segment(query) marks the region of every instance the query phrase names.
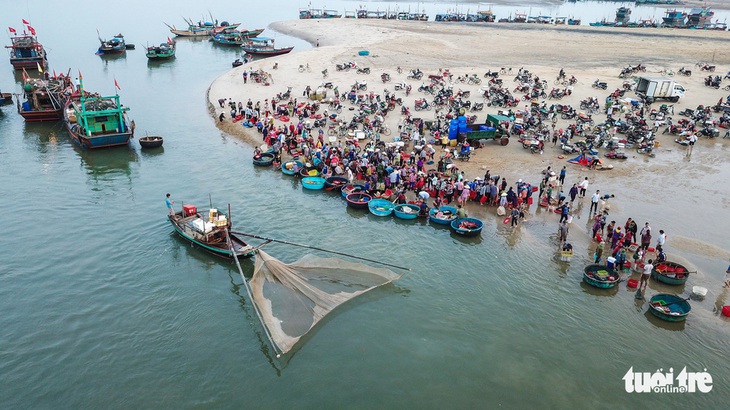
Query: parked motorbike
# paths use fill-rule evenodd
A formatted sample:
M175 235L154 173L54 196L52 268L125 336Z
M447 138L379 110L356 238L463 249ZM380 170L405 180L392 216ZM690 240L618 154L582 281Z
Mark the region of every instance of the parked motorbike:
M425 99L417 99L414 104L414 108L416 111L425 110L430 111L432 107L431 106Z
M626 154L622 152L616 151L610 151L605 154L605 157L612 159L626 159L628 158Z
M391 78L390 74L386 73L382 73L381 75L381 79L383 83L385 83L391 80Z
M593 88L601 89L606 90L607 88L607 83L599 80L600 79L596 79L592 85Z
M370 69L369 67L366 67L362 68L357 68L356 72L359 74L368 74L370 73Z
M714 72L716 67L715 65L711 65L704 63L698 63L699 66L701 71L703 71Z
M411 70L406 78L419 80L422 78L423 74L420 70L421 69L414 69L416 70Z
M687 70L683 67L679 69L678 73L681 75L685 76L690 77L692 73L691 70Z
M339 71L348 71L353 68L355 68L358 66L353 62L346 62L348 63L338 64L336 66L336 70Z
M367 82L363 80L357 80L356 83L351 86L351 88L360 91L366 91L367 89Z

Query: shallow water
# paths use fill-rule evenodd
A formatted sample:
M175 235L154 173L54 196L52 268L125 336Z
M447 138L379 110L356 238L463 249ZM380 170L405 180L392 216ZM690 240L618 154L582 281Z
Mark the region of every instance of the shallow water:
M674 198L672 205L627 188L623 179L603 176L602 189L622 193L616 205L631 209L635 218L682 233L676 248L668 247L699 270L684 290L651 283L647 296L662 291L685 293L696 283L711 289L706 301L692 303L693 310L685 325L657 321L624 285L605 293L582 284L582 268L589 259L587 205L570 230L577 256L569 263L558 260L554 215L541 211L513 232L481 208L469 212L488 221L480 238L464 239L429 223L381 219L346 208L340 195L303 191L296 180L274 170L253 168L250 147L218 131L208 115L204 94L210 84L239 53L201 41L180 40L175 61L148 65L141 46L164 41L168 31L161 21L180 24L180 14L203 19L199 4L191 1L134 3L100 19L95 6L45 10L16 3L4 5L1 23L8 27L28 17L49 51L52 70L82 72L86 88L112 94L115 77L139 132L165 136L163 151L141 151L136 141L128 148L89 152L76 148L60 124L27 124L8 106L0 116L0 181L9 229L0 239L3 261L0 271L0 400L6 408L298 407L546 407L577 408L669 404L718 408L730 398L726 385L730 372L726 359L730 321L712 310L730 302L719 286L726 263L719 257L727 248L727 222L722 217L711 225L705 219L712 208L727 213L725 147L701 170L670 184L657 174L641 175ZM230 203L236 229L376 258L412 268L402 279L339 308L282 361L273 357L233 264L194 249L174 234L165 217L164 194L169 191L177 202L207 206L209 195L218 208ZM710 372L716 382L711 394L625 394L621 378L632 365L636 372L670 368ZM122 31L138 48L115 60L95 57L97 24L103 37ZM270 20L296 17L297 2L280 1L243 25L262 28ZM306 251L272 243L267 252L285 261L295 261ZM6 60L0 86L4 91L20 89ZM724 200L722 206L696 206L696 198L706 195ZM304 47L304 41L279 36L276 42ZM223 17L229 7L220 5L210 11ZM243 261L244 274L252 273L252 261ZM95 23L69 25L69 20Z

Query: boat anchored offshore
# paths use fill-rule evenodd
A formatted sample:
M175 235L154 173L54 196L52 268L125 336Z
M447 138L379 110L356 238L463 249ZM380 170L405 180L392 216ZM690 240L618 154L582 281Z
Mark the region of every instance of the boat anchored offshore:
M158 46L146 47L146 57L151 60L163 60L172 58L175 56L176 46L175 41L168 38L166 43L162 43Z
M64 114L66 126L74 142L84 148L97 148L127 145L133 136L134 126L128 120L126 113L129 109L120 104L119 95L103 97L97 94L87 95L83 90L83 85L81 82L79 87L80 97L69 99L66 104Z
M246 39L241 47L246 52L252 55L257 56L264 57L280 55L288 53L295 47L291 47L277 48L275 46L275 42L274 38L260 37Z
M17 104L18 112L27 122L56 121L63 118L64 103L74 94L74 87L68 75L61 75L48 78L47 80L26 78L23 87L25 101Z
M101 44L96 53L98 55L120 54L125 52L127 48L124 38L123 34L118 34L109 40L103 40L99 36L99 40Z
M23 32L21 35L15 35L11 36L11 45L5 47L10 49L10 61L15 70L28 69L46 69L48 65L46 52L42 44L38 42L35 29L29 25L27 27L30 33ZM15 29L10 28L10 32L14 34L16 33Z
M196 206L185 204L181 211L167 217L178 234L185 239L209 252L219 256L229 257L246 258L253 256L255 249L235 234L230 233L231 222L227 215L214 208L210 208L207 219L198 212ZM228 242L229 238L231 243L233 252Z

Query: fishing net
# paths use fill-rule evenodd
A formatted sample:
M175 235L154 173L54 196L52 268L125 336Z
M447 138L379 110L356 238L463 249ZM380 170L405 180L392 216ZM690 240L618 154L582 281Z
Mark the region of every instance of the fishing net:
M361 294L397 279L401 276L388 269L378 268L334 258L322 258L310 254L291 264L284 263L259 250L257 252L253 277L249 283L251 288L253 300L261 315L261 318L271 337L272 341L282 353L286 353L311 329L330 312L343 303Z

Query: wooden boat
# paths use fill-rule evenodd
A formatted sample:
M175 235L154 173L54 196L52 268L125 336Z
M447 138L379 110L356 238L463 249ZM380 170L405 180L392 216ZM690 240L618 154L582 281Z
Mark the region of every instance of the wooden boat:
M151 60L161 60L173 58L175 56L176 46L175 41L168 38L166 43L162 43L158 46L146 47L146 57Z
M256 166L270 166L273 164L275 157L274 153L265 152L263 153L257 154L259 155L253 157L253 164Z
M325 179L325 190L341 190L343 186L348 185L348 179L344 177L340 176L332 176Z
M406 220L410 220L418 218L420 210L420 206L413 204L399 204L394 206L394 213L396 217L402 219Z
M4 105L8 105L12 103L12 94L10 93L4 93L0 92L0 106Z
M191 205L183 205L183 210L167 217L178 234L194 244L218 256L233 257L226 237L230 237L236 258L247 258L252 256L255 249L239 237L229 232L231 223L225 214L219 212L215 209L211 209L205 218L195 207Z
M24 95L24 101L17 104L18 113L28 122L56 121L63 119L63 111L66 100L75 94L76 90L69 76L61 74L47 79L36 79L26 78L23 85Z
M33 70L37 70L38 68L47 69L47 55L44 48L35 35L35 30L28 26L31 30L31 34L24 33L20 35L11 36L11 45L5 47L10 49L10 61L15 70L20 70L24 69Z
M620 279L619 273L605 265L592 264L585 267L584 270L583 280L588 284L595 287L604 289L613 288L619 283Z
M127 49L123 34L118 34L110 40L103 40L99 38L101 44L96 53L98 55L120 54L125 52Z
M139 142L141 147L145 149L151 149L161 147L163 144L163 138L160 136L145 136L139 138Z
M682 285L686 283L689 275L688 269L682 265L676 262L664 261L666 262L659 263L652 269L651 277L658 281L670 285Z
M657 294L650 299L649 306L650 313L663 320L673 322L677 322L685 320L691 310L691 307L687 300L683 299L678 296L669 294Z
M65 106L64 115L65 123L72 140L83 148L99 148L126 145L133 136L134 128L130 123L126 113L130 108L121 105L118 95L104 97L96 95L91 97L83 91L83 83L80 83L81 97L68 99Z
M369 200L368 204L368 208L370 213L376 216L389 216L393 213L395 206L392 202L385 199L376 199Z
M286 175L295 175L305 166L302 162L297 160L293 160L282 163L281 168L282 173Z
M217 44L225 46L230 46L239 47L243 45L246 38L242 36L242 34L236 30L227 30L217 34L212 34L210 40Z
M450 206L445 206L441 205L440 210L443 214L443 217L440 218L436 216L439 211L439 208L432 208L429 212L429 220L435 224L444 225L450 225L451 223L456 217L457 208Z
M302 180L302 187L306 189L315 190L320 190L324 188L325 184L325 179L320 177L303 177Z
M276 56L288 53L295 47L275 48L275 39L264 37L257 37L253 38L248 38L246 42L242 45L242 49L246 52L252 55L262 57Z
M224 21L217 25L212 22L199 22L195 25L192 20L186 19L188 26L187 30L180 30L175 28L175 26L168 26L171 32L177 36L186 37L206 37L210 35L213 30L235 29L241 24L239 23L229 24L228 22Z
M356 209L364 209L368 208L368 202L373 198L369 194L362 192L356 192L350 194L346 196L346 200L348 205L349 206Z
M341 188L341 193L343 197L344 198L345 198L350 194L360 192L364 190L364 186L359 184L347 184Z
M481 220L474 218L466 217L468 218L458 218L453 220L450 225L453 231L459 235L468 236L477 236L481 233L484 224Z

